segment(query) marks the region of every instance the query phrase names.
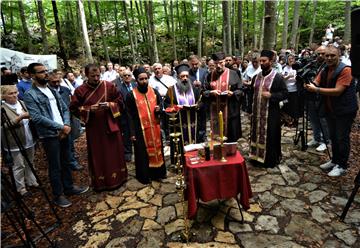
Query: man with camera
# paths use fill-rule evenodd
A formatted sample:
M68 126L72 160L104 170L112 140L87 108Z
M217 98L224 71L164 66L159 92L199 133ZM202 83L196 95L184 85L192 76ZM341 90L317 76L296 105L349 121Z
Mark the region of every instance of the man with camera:
M351 68L340 62L340 55L339 50L335 47L327 47L325 51L325 66L317 75L314 82L309 84L305 84L304 88L310 92L314 92L323 96L323 104L325 104L325 115L329 129L330 137L332 144L332 151L333 155L331 160L319 166L325 170L332 169L327 175L334 177L340 176L346 172L350 150L350 137L351 127L358 109L355 84L351 72Z
M307 143L307 146L312 147L316 146L316 151L321 152L325 151L327 148L326 144L329 143L329 134L326 120L320 104L321 103L320 99L323 98L318 94L314 95L313 93L307 95L307 111L313 133L313 139ZM320 72L326 64L325 61L325 52L326 46L320 46L315 50L316 56L317 54L315 68L316 66L316 75Z

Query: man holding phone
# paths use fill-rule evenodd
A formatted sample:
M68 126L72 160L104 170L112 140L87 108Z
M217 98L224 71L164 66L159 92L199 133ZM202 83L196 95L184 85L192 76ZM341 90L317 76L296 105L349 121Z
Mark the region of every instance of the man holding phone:
M95 64L90 64L85 67L85 73L88 79L80 86L75 91L70 106L70 110L75 116L79 116L86 126L86 133L88 148L88 161L94 189L98 191L103 190L108 190L116 188L122 185L127 179L127 171L124 154L124 147L122 138L122 134L119 121L120 113L124 111L124 106L123 99L113 83L100 80L100 70Z

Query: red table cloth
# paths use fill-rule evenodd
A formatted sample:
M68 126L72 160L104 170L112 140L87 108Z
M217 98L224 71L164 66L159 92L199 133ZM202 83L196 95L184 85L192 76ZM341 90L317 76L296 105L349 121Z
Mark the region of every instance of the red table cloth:
M196 216L197 208L197 199L207 202L216 199L228 199L234 197L238 200L237 196L240 192L240 203L245 210L249 209L250 205L248 199L252 197L252 193L248 173L244 159L238 151L237 151L236 155L227 157L227 162L221 162L217 160L204 161L203 163L191 165L188 157L195 156L197 152L190 152L186 153L185 177L187 184L187 190L186 194L188 202L188 218L192 219Z

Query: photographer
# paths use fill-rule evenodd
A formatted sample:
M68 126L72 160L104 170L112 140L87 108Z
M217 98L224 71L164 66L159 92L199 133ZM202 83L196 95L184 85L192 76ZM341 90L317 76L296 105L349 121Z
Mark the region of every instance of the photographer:
M322 96L318 94L314 95L314 92L307 97L307 111L313 133L313 138L306 146L313 147L317 146L316 151L321 152L325 151L327 149L326 144L329 143L329 134L326 119L325 119L322 106L320 106L321 101L320 100ZM321 71L326 64L325 61L325 51L326 47L320 46L315 52L317 56L315 65L317 73Z
M326 65L316 77L314 82L310 84L304 84L304 88L310 92L314 92L324 96L323 100L325 105L325 114L329 129L333 155L331 160L321 165L320 168L325 169L333 169L327 174L333 177L340 176L346 172L350 150L350 137L351 127L357 112L358 107L357 102L355 85L351 73L351 68L340 62L339 58L340 54L338 49L334 47L327 47L325 51L325 61Z

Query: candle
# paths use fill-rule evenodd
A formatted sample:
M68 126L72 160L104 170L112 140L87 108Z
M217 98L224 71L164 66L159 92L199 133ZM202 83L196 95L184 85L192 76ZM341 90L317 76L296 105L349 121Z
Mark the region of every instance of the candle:
M173 92L171 89L169 92L171 104L170 106L173 107L173 99L174 101L173 96Z
M219 113L219 134L221 139L222 139L224 134L223 133L223 127L224 129L223 122L223 114L221 110Z

